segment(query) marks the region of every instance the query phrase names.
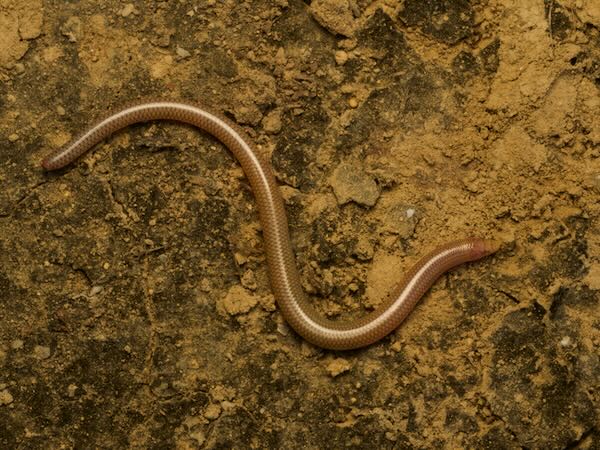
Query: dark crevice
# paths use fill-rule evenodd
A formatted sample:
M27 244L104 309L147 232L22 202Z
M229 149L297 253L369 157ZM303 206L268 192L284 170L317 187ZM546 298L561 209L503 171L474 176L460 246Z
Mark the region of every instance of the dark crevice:
M517 304L520 304L521 302L519 299L512 294L506 291L502 290L498 290L499 293L502 294L508 298L513 302Z
M90 287L94 285L93 281L84 268L76 268L72 267L73 271L77 273L82 275Z
M582 434L580 438L570 443L564 447L564 450L570 450L575 449L582 448L581 445L584 444L588 437L589 437L596 432L596 428L597 427L593 426L587 430Z

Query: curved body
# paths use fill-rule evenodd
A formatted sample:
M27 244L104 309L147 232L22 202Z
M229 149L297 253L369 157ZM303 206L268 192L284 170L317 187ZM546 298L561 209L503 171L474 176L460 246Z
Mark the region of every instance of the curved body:
M282 198L269 164L263 161L243 131L228 119L205 107L185 103L166 101L153 101L128 106L99 121L64 147L56 151L41 163L46 170L59 169L71 163L98 143L118 130L135 123L158 120L168 120L181 122L195 126L209 133L226 145L239 162L251 185L258 206L272 290L285 319L291 327L308 341L323 348L342 350L358 348L374 343L394 330L410 313L416 304L441 274L456 266L469 261L473 261L495 252L499 248L496 241L474 238L452 242L436 249L416 263L378 309L359 319L351 321L340 321L330 320L319 314L309 302L302 288L289 238L288 225Z

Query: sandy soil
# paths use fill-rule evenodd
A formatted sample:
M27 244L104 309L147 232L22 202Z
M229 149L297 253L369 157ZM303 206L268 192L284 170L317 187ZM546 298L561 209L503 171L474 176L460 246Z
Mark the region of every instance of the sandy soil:
M453 448L600 449L600 7L596 0L403 0L116 1L0 0L0 448L165 448ZM309 345L287 328L270 293L255 205L244 175L229 153L213 139L188 127L165 123L134 126L107 140L74 166L51 176L40 171L39 160L109 109L142 96L194 100L215 106L244 127L273 165L284 195L303 283L319 311L341 319L360 315L377 306L405 269L426 251L455 237L474 235L500 238L505 243L497 256L455 270L439 281L402 327L382 342L360 351L331 353Z

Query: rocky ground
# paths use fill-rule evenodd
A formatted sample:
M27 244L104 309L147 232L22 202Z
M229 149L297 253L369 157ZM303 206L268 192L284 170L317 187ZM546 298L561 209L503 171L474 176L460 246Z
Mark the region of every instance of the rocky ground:
M588 449L600 447L600 9L597 0L388 0L120 1L0 0L0 448L89 448L367 448ZM213 106L241 124L272 163L283 192L304 287L321 313L344 320L375 308L408 266L430 249L456 237L479 235L503 240L499 254L444 275L397 332L365 350L328 352L307 344L285 325L270 291L256 207L242 171L225 148L209 136L188 127L166 123L133 126L107 140L73 166L53 175L42 172L39 161L99 116L123 103L146 97L194 100Z

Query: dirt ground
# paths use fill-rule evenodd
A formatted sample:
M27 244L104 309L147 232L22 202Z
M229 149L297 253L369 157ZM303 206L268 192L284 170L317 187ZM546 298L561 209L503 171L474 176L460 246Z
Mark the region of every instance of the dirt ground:
M600 449L600 3L595 0L388 0L120 1L0 0L0 449L361 448ZM332 353L307 344L285 325L270 291L256 207L243 172L223 146L206 134L170 122L132 126L110 138L71 167L50 175L40 170L41 159L111 108L144 97L199 101L217 108L243 126L272 164L283 193L304 288L321 313L344 320L373 310L413 261L437 245L462 236L496 237L504 242L498 255L461 267L442 277L398 331L367 349Z

